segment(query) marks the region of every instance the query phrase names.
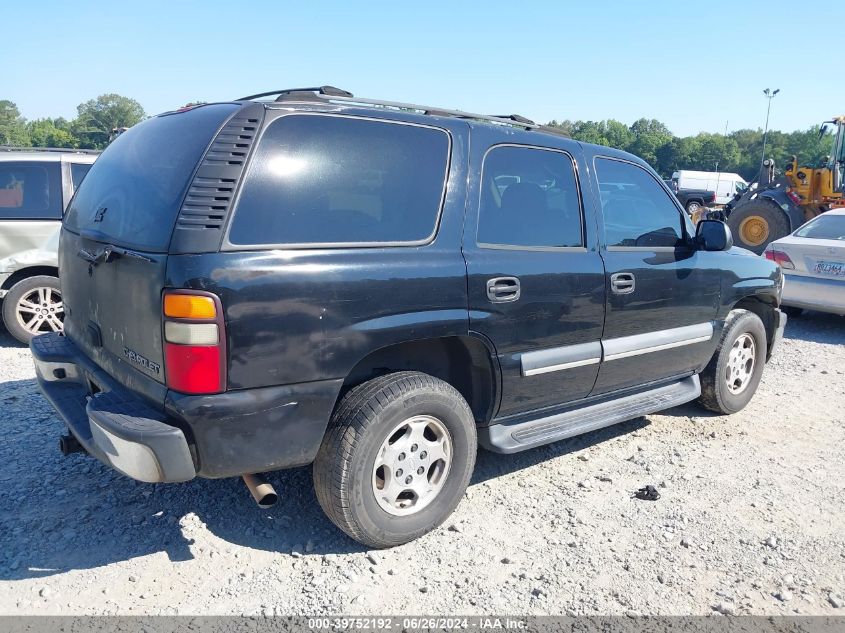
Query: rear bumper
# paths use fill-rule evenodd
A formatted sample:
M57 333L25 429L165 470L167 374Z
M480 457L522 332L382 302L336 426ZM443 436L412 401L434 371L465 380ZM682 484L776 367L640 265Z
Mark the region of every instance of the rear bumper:
M34 358L39 386L75 437L90 454L119 471L140 481L161 482L185 481L195 476L217 478L296 467L311 463L316 456L342 383L342 379L310 382L274 387L233 391L213 395L191 396L169 391L160 411L118 382L86 356L67 337L57 334L46 334L33 338L30 347ZM92 383L100 391L92 394Z
M34 358L37 378L41 390L60 415L70 431L88 453L127 476L146 482L177 482L192 479L197 473L186 438L182 430L166 423L163 416L120 385L83 355L69 339L58 334L46 334L32 339L30 346ZM91 396L91 383L98 385L99 392Z
M815 310L845 315L845 279L830 279L793 275L784 273L784 286L782 296L782 304L788 306Z

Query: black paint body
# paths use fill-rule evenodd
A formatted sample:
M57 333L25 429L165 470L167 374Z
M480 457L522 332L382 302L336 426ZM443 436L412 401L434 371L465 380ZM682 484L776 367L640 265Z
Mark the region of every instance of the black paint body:
M536 416L701 371L715 350L721 325L729 310L743 299L776 308L779 298L780 272L774 265L745 251L705 252L697 249L691 236L675 251L607 251L603 242L601 207L593 162L596 156L617 157L651 169L635 157L608 148L585 145L557 135L459 119L358 106L305 103L284 106L245 104L259 129L291 111L386 119L441 128L451 136L451 151L445 196L436 235L424 245L350 248L235 249L225 243L225 227L234 213L227 208L216 246L204 252L186 252L185 240L173 241L169 253L142 253L149 258L120 257L90 269L77 251L102 246L96 236L62 230L60 260L68 338L98 366L185 431L201 476L220 477L308 464L315 457L334 406L346 387L384 371L416 367L460 382L481 426ZM584 248L570 251L483 248L475 242L482 158L490 147L503 143L559 149L571 157L577 170L584 226ZM167 390L162 344L161 294L167 288L201 289L219 295L225 314L228 390L221 395L191 396ZM531 376L522 376L521 359L525 353L705 322L714 323L714 337L699 344ZM491 303L486 295L485 281L498 276L516 276L521 282L521 299L511 303ZM622 269L637 274L637 291L623 297L610 293L609 276ZM147 360L146 365L131 361L126 349Z

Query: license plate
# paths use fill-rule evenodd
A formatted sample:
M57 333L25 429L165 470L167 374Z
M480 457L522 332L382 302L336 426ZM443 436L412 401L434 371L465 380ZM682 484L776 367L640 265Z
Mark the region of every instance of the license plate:
M815 273L833 276L845 276L845 264L838 262L832 262L820 261L816 263L814 270Z

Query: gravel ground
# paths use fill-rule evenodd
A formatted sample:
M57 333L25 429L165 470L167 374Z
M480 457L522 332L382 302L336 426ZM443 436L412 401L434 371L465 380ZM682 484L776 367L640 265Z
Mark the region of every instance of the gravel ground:
M137 483L82 455L63 458L57 450L60 423L37 389L28 351L0 333L0 396L7 439L0 447L0 614L377 614L381 613L664 614L752 613L757 614L845 614L845 455L845 319L817 314L790 321L785 342L766 371L758 394L744 411L727 419L689 405L512 457L480 452L476 472L465 500L444 527L411 544L384 552L369 552L337 531L323 516L316 502L308 468L271 475L282 500L270 511L259 511L238 479L159 485ZM631 491L650 483L658 486L662 498L654 502L631 499Z

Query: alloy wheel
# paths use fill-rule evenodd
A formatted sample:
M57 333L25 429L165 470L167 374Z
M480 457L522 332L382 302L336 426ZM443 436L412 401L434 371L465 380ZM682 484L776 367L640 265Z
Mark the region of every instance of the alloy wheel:
M25 331L35 334L46 332L58 332L63 330L63 321L64 312L61 294L57 289L48 287L37 287L29 291L21 297L16 306L16 314L18 322Z
M418 415L403 421L390 432L377 453L373 468L372 485L374 495L380 507L392 515L410 515L420 511L434 500L442 489L449 473L453 455L452 439L444 424L437 418L427 415Z

